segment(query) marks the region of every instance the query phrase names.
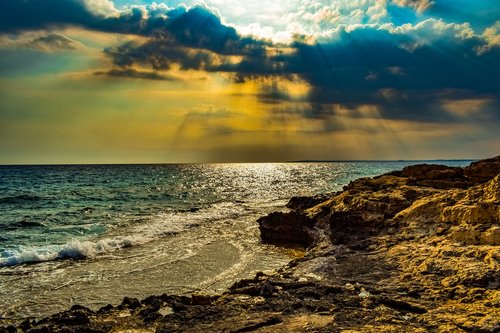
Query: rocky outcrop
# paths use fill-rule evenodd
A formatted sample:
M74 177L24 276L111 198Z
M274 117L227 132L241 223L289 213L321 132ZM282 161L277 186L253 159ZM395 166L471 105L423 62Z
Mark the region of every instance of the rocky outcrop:
M324 194L319 194L321 195L317 195L309 197L305 196L293 197L289 200L286 206L286 207L291 209L294 210L304 210L308 208L310 208L319 204L329 199L332 195Z
M451 167L443 165L429 164L423 164L417 165L410 166L403 168L400 174L403 177L413 178L417 180L426 180L449 179L463 179L463 169L458 167Z
M351 182L344 190L319 203L297 198L292 211L284 213L273 213L258 220L263 242L278 244L309 247L304 257L293 261L275 273L268 275L260 273L252 279L238 281L226 293L216 296L197 294L190 296L151 296L142 301L126 298L117 308L110 305L95 312L80 306L40 321L26 321L17 327L0 328L0 332L111 332L384 332L500 332L500 170L498 158L476 162L464 169L432 165L419 165L373 178L364 178Z
M489 159L482 160L474 162L469 166L464 169L464 174L467 178L476 183L482 183L487 181L498 175L500 167L500 156Z
M401 211L396 218L410 226L429 226L423 231L435 233L446 234L453 240L470 245L500 245L500 174L484 184L472 187L465 191L453 190L416 200L409 208Z
M472 181L464 176L464 169L457 167L451 167L443 165L433 164L421 164L406 167L402 170L391 173L391 174L407 178L408 184L427 187L431 187L441 189L462 188L466 188L472 185Z
M315 221L302 212L293 211L289 213L276 212L272 213L267 216L258 219L260 233L262 241L265 243L284 245L296 245L306 247L310 246L316 238L314 228Z

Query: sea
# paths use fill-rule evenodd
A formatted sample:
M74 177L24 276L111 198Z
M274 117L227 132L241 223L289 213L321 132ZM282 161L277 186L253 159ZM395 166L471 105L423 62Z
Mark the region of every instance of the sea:
M463 167L472 161L449 161L305 162L289 163L221 164L73 165L0 166L0 325L15 323L27 318L41 318L67 309L76 303L96 310L108 304L118 305L125 296L139 298L162 294L221 293L239 279L252 277L259 271L272 272L296 257L297 252L260 243L257 219L273 211L287 211L286 204L291 196L308 196L339 191L345 185L357 178L377 175L417 163L436 163Z

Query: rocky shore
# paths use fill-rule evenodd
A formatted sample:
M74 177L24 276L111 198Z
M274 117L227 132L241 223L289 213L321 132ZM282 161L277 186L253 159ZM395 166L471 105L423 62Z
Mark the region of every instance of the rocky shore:
M258 220L263 242L306 249L303 258L297 259L271 275L259 273L253 279L238 281L226 293L216 296L201 295L183 296L152 296L142 300L125 298L120 306L107 306L95 311L79 306L39 321L26 321L17 327L0 328L1 332L269 332L500 332L500 157L476 162L463 169L438 165L417 165L376 177L359 179L346 186L343 191L326 197L294 198L289 202L290 212L273 213Z

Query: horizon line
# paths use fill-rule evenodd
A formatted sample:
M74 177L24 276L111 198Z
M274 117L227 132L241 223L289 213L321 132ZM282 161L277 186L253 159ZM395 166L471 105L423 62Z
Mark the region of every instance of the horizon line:
M348 159L326 160L321 159L317 160L298 160L266 162L261 161L251 162L240 162L236 161L226 162L136 162L128 163L130 162L116 163L16 163L0 164L0 167L9 166L113 166L124 165L122 166L131 165L187 165L210 164L264 164L297 163L343 163L348 162L352 163L375 162L429 162L452 161L476 161L482 158L456 158L454 159L379 159Z

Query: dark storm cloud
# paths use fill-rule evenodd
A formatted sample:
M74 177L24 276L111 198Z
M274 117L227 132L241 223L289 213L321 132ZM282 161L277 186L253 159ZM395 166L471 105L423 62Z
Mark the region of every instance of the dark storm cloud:
M500 88L497 78L500 74L500 65L498 61L500 54L498 48L479 56L476 51L483 42L476 37L460 38L449 35L445 29L441 32L443 36L435 39L423 45L418 45L424 39L417 39L410 34L396 34L386 31L368 27L341 33L339 38L334 41L316 45L296 44L297 53L287 59L287 70L298 74L313 86L308 99L319 106L323 104L340 104L353 108L360 104L380 105L384 118L400 118L416 120L449 121L450 114L442 111L440 104L446 98L463 98L464 91L473 96L486 96L497 100ZM318 117L324 114L323 108L318 107ZM414 49L408 48L412 43L418 46Z
M131 33L143 34L160 21L156 18L152 18L145 25L143 12L140 7L133 8L124 12L119 12L114 9L111 4L105 0L90 2L83 0L5 0L0 2L0 31L5 32L18 32L28 30L47 29L68 26L79 26L92 29L114 32Z
M102 18L88 10L82 1L76 0L25 0L21 1L15 0L4 0L0 2L0 31L7 32L45 28L53 26L61 26L70 24L75 25L82 25L86 26L93 25Z
M181 7L173 9L166 7L153 6L145 7L132 7L120 12L111 7L103 9L93 8L83 0L25 0L21 1L0 1L0 31L7 32L14 32L68 26L76 26L108 32L125 33L153 36L159 43L158 47L177 45L192 48L209 50L219 54L230 55L252 54L257 56L262 53L262 47L268 43L250 38L240 36L234 28L222 24L218 17L205 8L199 7L188 9ZM95 1L102 7L107 4L105 0Z
M209 50L222 55L258 55L262 53L263 42L250 38L241 37L234 28L222 24L219 18L204 8L199 7L195 7L169 20L164 28L164 32L168 36L172 36L178 44L188 47Z
M113 69L108 71L101 71L95 72L95 75L104 75L114 77L141 79L155 80L172 81L177 80L170 76L163 75L153 71L138 71L134 69Z
M111 57L115 65L125 68L134 64L139 64L149 66L156 70L169 70L173 64L178 64L182 70L195 69L208 70L214 67L219 57L214 53L204 50L199 50L193 51L192 49L186 48L172 40L167 38L156 38L143 44L139 44L130 42L111 48L105 50L106 54Z
M83 0L27 0L23 1L4 1L0 3L0 31L9 32L20 32L24 30L43 29L67 26L77 26L107 32L138 34L150 37L149 41L141 44L130 42L114 47L106 49L105 53L112 58L115 65L122 67L121 76L137 76L135 72L125 72L125 68L137 63L149 66L155 70L167 70L175 63L183 70L196 69L214 72L218 71L235 73L235 79L268 73L273 70L268 65L266 50L271 42L240 36L234 28L222 24L218 17L205 8L195 7L188 9L181 7L173 9L164 6L154 5L146 7L132 7L119 12L110 7L104 7L108 3L104 0L89 3L98 7L91 10L87 2ZM242 61L235 66L231 56L245 57ZM109 72L109 75L116 76L117 72ZM150 75L153 80L159 77Z
M185 16L192 17L189 11L179 17L183 23L175 26L190 33L171 33L157 34L144 44L128 43L106 51L116 65L125 68L137 63L158 70L166 70L176 63L183 69L194 69L231 74L236 82L263 77L292 80L296 76L309 84L310 91L307 99L311 106L304 115L310 118L325 118L332 115L332 108L327 105L339 104L351 109L367 104L379 106L382 117L392 119L406 119L420 121L447 122L454 120L454 116L443 108L443 101L450 99L476 98L489 99L496 104L500 89L497 77L500 77L499 50L494 48L484 53L478 52L486 43L466 25L447 24L437 20L429 20L413 27L384 29L369 26L359 27L351 31L340 30L334 38L314 44L305 43L300 38L286 51L280 51L280 46L250 39L240 38L237 34L223 33L220 21L212 18L206 21L218 27L212 30L185 24ZM275 84L263 84L259 96L264 103L275 103L294 100ZM240 55L240 61L231 61L228 55ZM210 14L197 8L196 16Z

